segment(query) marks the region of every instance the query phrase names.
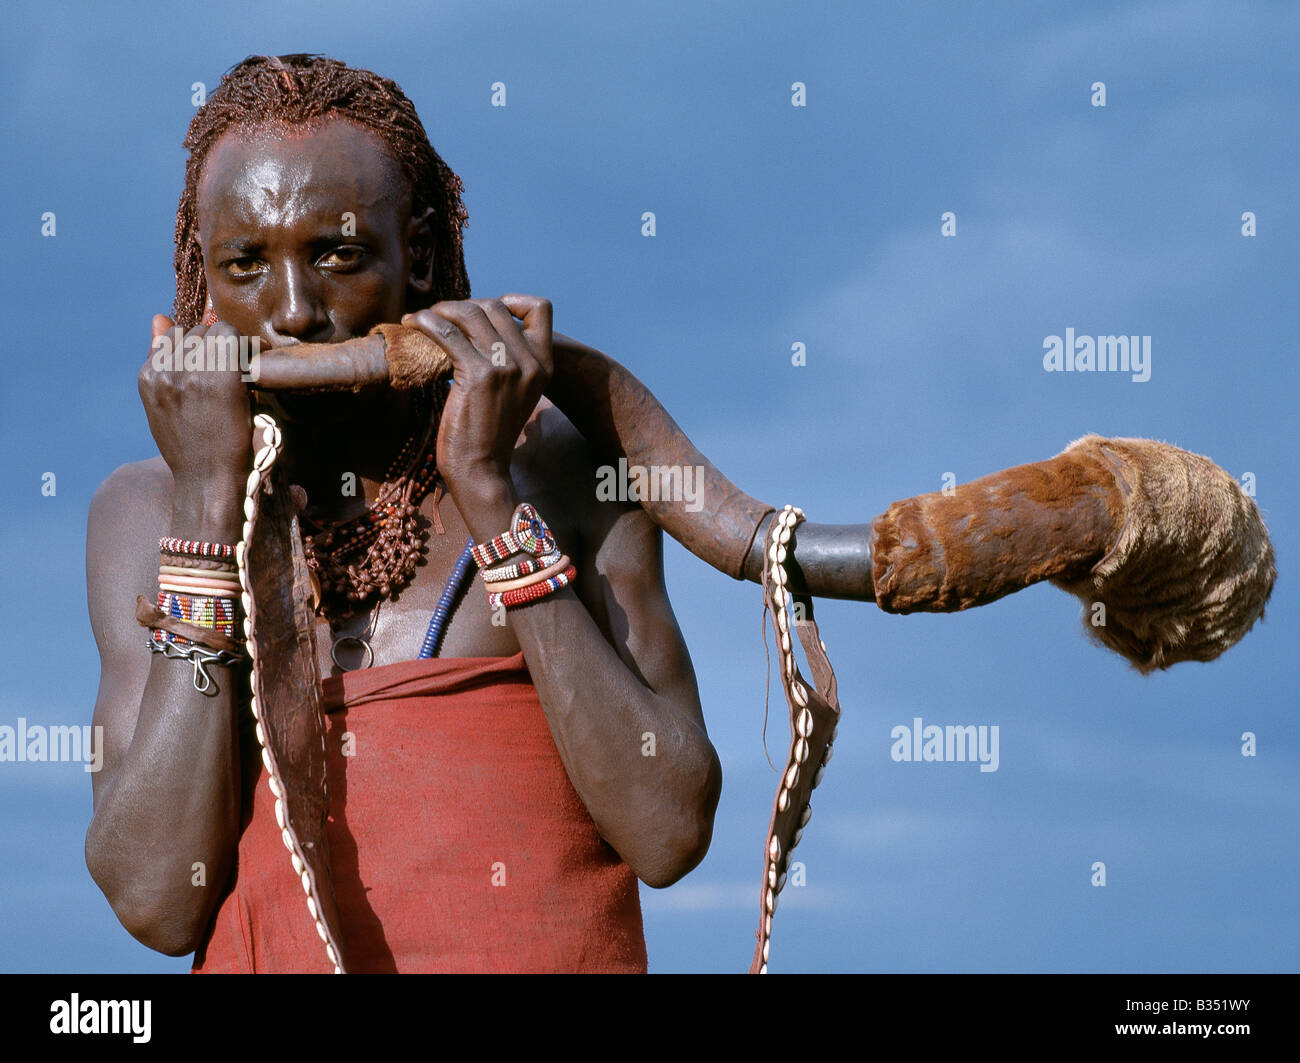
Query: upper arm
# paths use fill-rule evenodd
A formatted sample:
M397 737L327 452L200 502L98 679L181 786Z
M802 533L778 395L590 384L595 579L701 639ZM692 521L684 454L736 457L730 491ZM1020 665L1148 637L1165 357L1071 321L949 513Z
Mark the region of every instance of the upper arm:
M585 440L559 410L552 407L543 414L547 478L552 486L557 484L580 548L576 562L580 571L573 587L624 664L641 683L667 701L704 734L705 728L694 668L670 602L664 578L662 532L636 502L600 501L596 496L597 464Z
M96 802L132 739L141 700L149 673L151 656L145 648L146 634L135 618L137 594L150 595L157 582L157 536L164 534L170 506L170 475L160 458L147 462L122 466L101 485L92 499L87 524L86 576L89 617L100 658L101 673L94 712L93 725L102 727L103 769L91 776Z

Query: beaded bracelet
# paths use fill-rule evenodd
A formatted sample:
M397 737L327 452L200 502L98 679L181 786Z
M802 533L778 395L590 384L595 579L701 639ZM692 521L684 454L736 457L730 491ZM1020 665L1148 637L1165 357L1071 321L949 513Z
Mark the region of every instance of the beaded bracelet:
M576 567L570 564L564 572L522 588L499 593L488 593L489 606L494 609L500 606L508 608L530 603L543 598L571 583L576 578Z
M473 548L473 558L481 569L496 562L505 560L515 554L521 553L539 556L556 551L557 547L550 529L529 503L521 503L516 509L512 517L510 529L484 543L478 544Z
M538 572L557 563L563 555L557 551L545 554L538 558L532 558L524 560L518 563L491 569L485 569L481 570L481 576L485 583L491 584L515 579Z
M185 540L175 537L164 537L159 540L159 550L165 552L207 558L221 558L233 560L235 556L235 549L233 545L198 541Z
M512 580L501 582L491 585L490 592L503 594L510 591L522 589L545 581L549 578L565 571L571 565L570 558L566 555L561 555L554 563L531 575Z
M208 596L199 596L160 590L157 601L157 609L165 615L185 622L194 627L212 630L233 641L237 640L235 603L233 599ZM176 642L182 645L193 645L193 640L155 627L150 635L153 642Z

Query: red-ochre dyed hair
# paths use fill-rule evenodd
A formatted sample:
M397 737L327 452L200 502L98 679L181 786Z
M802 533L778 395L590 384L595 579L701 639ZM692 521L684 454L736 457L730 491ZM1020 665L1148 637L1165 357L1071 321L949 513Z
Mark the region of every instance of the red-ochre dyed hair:
M230 69L193 118L183 145L189 151L185 183L176 218L174 262L177 286L172 318L184 329L200 324L208 297L198 236L197 188L209 151L231 129L251 130L266 124L309 124L331 117L347 118L374 133L387 147L411 190L413 214L432 206L434 213L430 219L435 245L434 285L425 305L441 300L469 298L470 287L463 256L463 231L468 219L462 199L463 184L432 147L413 105L394 81L323 56L297 54L278 57L252 56Z

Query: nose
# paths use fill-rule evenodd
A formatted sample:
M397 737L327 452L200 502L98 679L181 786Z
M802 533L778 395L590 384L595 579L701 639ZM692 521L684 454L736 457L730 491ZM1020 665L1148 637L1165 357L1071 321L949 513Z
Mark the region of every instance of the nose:
M320 296L319 279L313 276L313 271L290 264L276 271L276 281L270 294L273 300L270 324L276 340L294 340L302 342L323 342L329 339L331 324Z

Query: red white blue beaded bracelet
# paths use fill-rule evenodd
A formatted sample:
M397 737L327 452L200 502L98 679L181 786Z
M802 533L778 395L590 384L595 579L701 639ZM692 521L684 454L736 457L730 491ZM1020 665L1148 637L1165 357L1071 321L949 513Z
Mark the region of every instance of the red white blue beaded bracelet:
M187 555L208 558L220 558L233 559L235 555L235 549L233 545L207 542L185 540L175 537L164 537L159 539L159 548L162 552Z
M525 587L498 593L488 593L489 607L495 609L500 606L508 608L529 603L543 598L571 583L576 577L576 567L570 564L565 571L549 578L535 582Z
M475 545L472 552L475 561L481 570L497 562L503 561L516 554L530 554L537 557L557 551L555 540L549 528L534 508L529 503L521 503L516 509L512 517L510 529L484 543Z

